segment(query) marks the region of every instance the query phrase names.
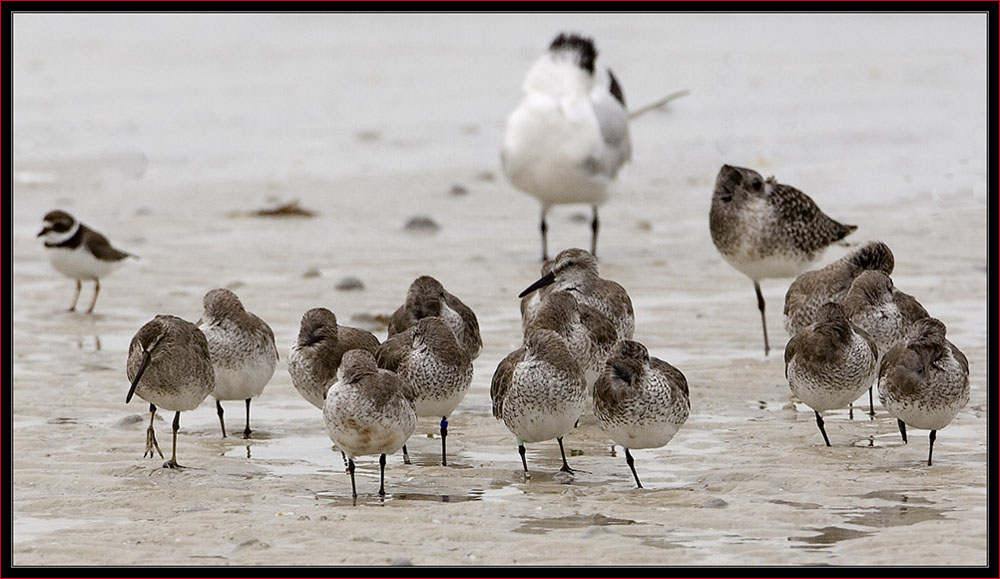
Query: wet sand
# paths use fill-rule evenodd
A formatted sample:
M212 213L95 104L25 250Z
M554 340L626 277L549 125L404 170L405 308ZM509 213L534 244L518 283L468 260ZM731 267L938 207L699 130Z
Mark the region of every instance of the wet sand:
M15 15L15 192L12 224L14 270L13 495L14 565L913 565L978 566L987 564L987 459L985 18L980 16L612 15L383 16L365 15L20 15ZM490 413L489 382L497 363L521 341L517 293L538 278L538 204L505 182L498 154L506 114L517 104L522 76L533 59L562 28L594 35L603 65L613 67L633 108L685 87L692 94L633 122L634 159L601 215L600 272L629 290L636 312L635 338L687 375L692 416L666 448L634 452L645 489L636 489L622 452L587 418L565 440L576 477L563 478L556 441L528 445L530 480L523 478L514 438ZM948 325L948 337L970 358L972 401L937 438L933 467L926 467L927 431L913 430L905 447L889 414L830 412L825 422L833 447L824 447L810 408L792 403L784 376L782 302L790 279L763 282L773 352L765 358L752 283L721 260L708 235L708 213L715 174L723 162L752 167L805 191L832 217L859 227L848 241L883 240L896 254L895 283ZM422 419L409 445L413 466L389 457L385 501L379 501L377 456L358 460L358 506L350 504L350 481L316 410L294 391L285 364L303 312L326 306L344 323L386 334L376 320L401 304L410 281L431 274L478 313L484 345L469 394L449 422L449 467L440 467L436 420ZM273 379L252 409L253 439L221 438L213 400L181 416L177 471L142 457L147 404L125 404L127 346L136 329L160 312L197 320L205 291L227 286L274 328L281 358ZM65 208L139 258L104 280L94 316L67 312L74 283L52 271L35 236L46 210ZM550 250L589 245L588 208L568 206L550 212ZM295 199L316 216L260 218L244 213ZM412 216L430 216L441 228L417 234L403 227ZM242 403L226 403L228 431L242 431ZM155 424L162 449L169 448L171 413ZM350 275L362 280L363 290L334 289ZM821 266L850 251L838 245L827 252Z

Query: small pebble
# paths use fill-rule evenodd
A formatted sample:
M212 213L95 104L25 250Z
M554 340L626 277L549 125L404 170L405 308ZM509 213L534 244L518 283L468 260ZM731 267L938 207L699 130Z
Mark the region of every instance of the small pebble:
M413 562L409 558L403 557L398 557L389 564L392 566L413 566Z
M590 221L590 217L584 213L577 212L569 215L569 221L576 223L584 223Z
M718 509L725 508L729 505L727 502L719 498L711 498L701 505L701 508L711 508Z
M335 289L343 291L360 290L364 289L365 286L361 280L352 276L342 278L335 286Z
M438 231L440 227L434 220L426 216L413 216L405 224L404 229L411 232L424 233L430 233Z
M496 180L496 177L494 173L490 171L484 171L479 173L476 177L477 180L485 182L492 182Z
M301 274L303 278L317 278L321 276L321 273L319 269L315 267L311 267Z
M651 231L653 227L651 222L647 220L639 220L636 224L636 228L640 231L647 231L645 232Z
M132 414L123 417L117 421L112 425L115 428L126 428L136 424L144 422L144 417L138 414Z

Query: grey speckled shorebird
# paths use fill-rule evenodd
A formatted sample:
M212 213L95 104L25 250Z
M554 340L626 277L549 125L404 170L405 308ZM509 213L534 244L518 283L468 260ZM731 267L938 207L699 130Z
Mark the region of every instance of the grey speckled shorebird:
M595 70L597 51L591 39L574 34L560 33L550 44L548 52L538 58L528 72L522 86L526 96L508 117L501 154L502 166L507 177L516 188L536 198L541 204L540 229L543 261L548 260L546 213L552 205L582 203L590 204L593 211L591 252L596 254L599 225L598 207L607 200L610 187L620 169L631 157L631 140L629 132L629 119L621 86L611 71Z
M82 280L93 280L95 284L94 296L86 313L92 313L100 290L100 279L107 276L124 263L127 258L137 256L113 247L105 236L83 224L71 215L61 210L52 210L43 217L43 227L36 236L43 237L47 256L52 266L60 273L76 281L76 291L69 311L75 311L82 287Z
M596 309L607 317L615 327L619 340L631 339L634 331L634 313L631 300L625 289L618 283L599 277L597 260L591 253L581 249L574 248L564 250L558 254L551 266L543 268L549 271L519 294L520 299L536 291L551 286L551 291L565 290L569 292L581 303ZM527 310L528 322L533 314L532 308L524 306Z
M864 393L872 384L877 372L878 351L875 342L862 330L853 325L848 319L842 305L829 301L821 307L817 315L817 321L791 338L785 348L785 374L791 390L797 397L814 410L816 421L827 446L831 446L825 428L821 412L846 407Z
M886 275L890 275L894 268L894 255L885 243L878 241L871 241L822 268L802 273L791 283L786 293L784 303L784 326L790 337L814 322L816 314L822 305L830 301L842 303L854 280L864 271L880 271Z
M226 433L222 400L245 400L246 420L243 438L251 438L250 413L251 400L261 394L274 373L278 357L273 331L267 323L253 313L247 311L236 294L224 287L208 291L203 299L203 312L201 320L197 323L207 339L215 374L215 386L213 392L223 437Z
M195 410L214 388L214 372L210 356L208 343L204 335L194 324L172 315L158 315L139 329L130 343L126 370L127 376L131 383L126 399L128 404L135 395L150 403L151 418L148 429L144 456L153 457L153 449L164 458L156 441L153 424L157 407L175 411L173 423L173 445L172 458L162 466L169 468L179 467L176 456L177 432L180 426L179 418L182 411Z
M713 242L725 261L753 281L762 321L765 355L769 353L764 299L760 287L760 279L794 277L815 263L832 243L839 241L855 230L857 226L841 224L823 213L813 200L804 193L790 186L778 183L772 176L765 180L759 173L751 169L724 165L718 173L710 211L710 229Z
M304 313L301 319L298 337L289 354L287 367L295 388L305 400L322 410L328 389L337 379L337 373L343 356L348 350L361 349L368 351L374 355L380 345L378 339L367 331L351 327L338 325L336 315L327 308L313 308Z
M569 291L558 290L547 294L536 310L525 330L525 335L533 329L547 329L553 331L565 341L574 359L578 361L587 380L588 396L599 374L603 371L605 362L617 342L617 332L609 319L596 309L577 301Z
M394 372L414 390L417 416L441 417L440 428L442 451L442 465L447 465L446 441L448 433L448 417L463 399L472 381L473 373L473 364L467 352L458 342L446 321L439 317L424 317L406 330L387 338L378 349L376 356L378 366ZM403 448L404 462L409 464L409 455L404 443Z
M405 303L396 310L391 317L387 333L389 337L404 331L421 319L427 317L440 317L446 322L468 354L471 360L475 360L481 351L482 345L478 321L474 312L457 297L447 291L439 281L432 277L424 275L414 280L408 290Z
M522 347L510 353L499 364L492 379L490 392L494 417L502 421L516 438L524 472L528 473L524 443L542 442L555 438L558 442L562 458L561 472L573 473L566 460L562 439L572 429L586 408L587 390L583 372L562 338L551 330L529 328Z
M593 387L594 411L598 424L613 441L625 448L626 459L634 477L638 488L643 488L635 469L630 449L658 448L667 444L689 417L690 409L689 391L685 376L676 368L663 360L649 356L647 348L639 342L626 340L618 343L607 360L604 370Z
M380 469L379 497L385 497L384 482L386 456L399 450L416 429L417 419L412 389L392 372L378 369L371 353L365 350L355 349L344 354L338 372L338 380L329 390L324 403L323 414L328 434L335 445L347 454L353 497L357 497L354 459L360 456L378 454Z
M930 430L927 466L932 466L933 445L936 439L936 432L949 424L970 399L969 364L965 355L952 343L945 338L947 328L938 320L931 317L914 322L909 339L893 346L883 358L879 372L878 387L880 401L890 414L896 418L903 441L907 441L906 426Z
M905 339L916 321L929 317L928 313L914 297L899 290L888 275L878 270L866 270L856 277L842 302L848 316L855 325L865 330L877 344L880 356L884 356L892 346Z

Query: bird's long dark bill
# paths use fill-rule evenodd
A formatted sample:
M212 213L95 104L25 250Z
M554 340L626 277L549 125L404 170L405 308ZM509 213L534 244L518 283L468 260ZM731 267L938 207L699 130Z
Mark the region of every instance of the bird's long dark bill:
M143 358L135 377L132 382L126 398L126 404L129 403L133 396L138 383L142 376L151 358L151 353L147 351L143 354Z
M536 290L551 284L555 281L555 273L550 272L535 282L517 296L522 298Z
M47 233L51 231L51 227L45 227L35 236L37 237L41 237L45 235Z

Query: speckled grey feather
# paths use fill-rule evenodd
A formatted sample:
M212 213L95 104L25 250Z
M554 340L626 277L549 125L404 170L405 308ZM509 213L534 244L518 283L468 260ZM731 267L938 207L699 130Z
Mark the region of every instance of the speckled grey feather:
M474 312L457 297L447 291L439 281L430 276L420 276L412 283L407 293L406 300L393 314L389 323L387 335L390 337L407 329L424 317L442 317L472 360L477 359L482 347L482 342L477 318ZM443 304L459 315L457 317L445 314Z
M146 350L150 351L150 360L136 386L134 394L162 409L177 411L188 411L197 408L212 391L214 384L214 372L211 361L208 343L203 333L192 323L172 315L158 315L139 329L130 343L126 370L128 380L133 381L141 365Z

